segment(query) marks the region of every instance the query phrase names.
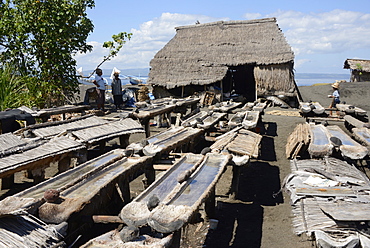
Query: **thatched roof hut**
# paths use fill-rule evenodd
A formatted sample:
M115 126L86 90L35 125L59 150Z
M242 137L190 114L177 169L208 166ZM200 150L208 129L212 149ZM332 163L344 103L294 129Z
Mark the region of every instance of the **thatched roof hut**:
M370 81L370 60L356 59L347 59L344 64L344 69L350 69L351 73L350 82L355 82Z
M182 93L184 93L182 86L189 86L194 89L198 86L213 85L219 87L223 92L238 93L253 99L260 95L273 95L282 94L292 96L297 95L293 73L294 55L282 32L278 26L275 18L262 19L243 21L221 21L210 23L176 27L177 34L154 56L150 63L151 68L148 81L154 88L161 87L168 90L182 88Z

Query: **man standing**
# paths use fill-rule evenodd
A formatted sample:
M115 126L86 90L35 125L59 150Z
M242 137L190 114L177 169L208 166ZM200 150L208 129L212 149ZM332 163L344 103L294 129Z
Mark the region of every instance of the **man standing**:
M93 81L97 88L96 88L98 96L97 99L97 106L98 110L102 110L105 111L104 105L105 101L105 93L107 82L102 76L102 70L99 68L97 68L96 71L95 79Z

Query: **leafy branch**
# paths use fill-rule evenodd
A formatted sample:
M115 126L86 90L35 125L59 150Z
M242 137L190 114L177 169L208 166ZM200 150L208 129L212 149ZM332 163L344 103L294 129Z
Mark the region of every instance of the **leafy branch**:
M129 40L131 39L132 33L122 32L120 32L120 33L116 35L112 35L112 37L113 41L107 41L103 43L103 47L105 48L109 48L109 55L105 56L104 56L103 60L94 70L88 77L91 77L95 72L97 68L98 68L105 62L112 59L112 58L116 56L126 42L126 39Z

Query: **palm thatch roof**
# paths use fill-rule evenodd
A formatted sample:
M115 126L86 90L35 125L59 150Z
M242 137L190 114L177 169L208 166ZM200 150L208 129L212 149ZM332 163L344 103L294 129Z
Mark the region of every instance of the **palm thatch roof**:
M360 71L365 72L370 72L370 60L358 59L347 59L344 64L344 69L348 69Z
M169 41L155 56L150 62L151 70L149 74L148 84L163 86L168 89L191 84L196 85L205 85L220 81L225 77L229 67L233 66L248 65L267 65L293 63L294 59L294 55L282 32L278 26L275 18L262 19L243 21L221 21L210 23L176 27L177 32L174 38Z

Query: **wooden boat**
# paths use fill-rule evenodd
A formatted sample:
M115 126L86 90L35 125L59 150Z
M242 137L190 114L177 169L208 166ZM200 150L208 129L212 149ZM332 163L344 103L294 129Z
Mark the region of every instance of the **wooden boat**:
M229 155L215 154L210 154L208 153L203 161L191 175L189 179L183 182L180 187L165 199L162 204L157 207L151 212L147 223L156 231L164 233L170 233L179 229L186 223L188 222L193 215L198 210L202 203L206 201L210 197L214 197L214 192L217 181L218 181L231 157ZM214 203L214 199L209 201Z
M200 128L204 129L208 129L212 127L217 123L228 114L226 113L221 113L213 112L212 114L207 116L207 117L203 119L201 123L197 123L197 127Z
M0 214L7 214L16 211L25 210L32 214L36 215L38 207L43 203L43 196L45 191L49 189L55 189L59 191L62 191L85 179L97 171L123 158L125 154L125 150L121 149L116 149L84 163L72 169L66 171L56 176L16 194L8 197L0 201Z
M322 157L331 155L333 150L333 145L330 141L329 138L331 137L326 128L321 124L318 125L310 124L310 131L311 139L310 143L308 147L308 151L311 157Z
M152 196L156 196L159 202L160 203L164 201L170 194L179 184L178 177L187 172L195 171L197 167L203 160L205 156L198 154L186 154L170 168L158 179L154 182L144 191L139 195L131 202L123 207L119 215L120 219L121 219L128 225L137 227L142 226L146 224L149 217L151 211L148 207L148 203Z
M347 104L337 104L337 109L341 111L346 113L347 114L352 114L360 116L365 116L367 115L367 111L355 106Z
M146 82L143 78L131 76L127 76L129 80L130 84L135 85L146 84Z
M69 220L72 215L76 217L79 214L89 216L95 214L98 209L104 208L104 203L108 203L111 199L112 194L116 191L116 184L120 186L120 191L125 193L122 195L127 199L129 199L129 181L132 180L137 172L144 169L146 163L150 162L151 158L146 156L141 157L126 157L113 163L94 173L90 174L83 180L60 192L60 198L63 200L58 204L46 202L38 208L40 219L48 223L60 223Z
M341 145L339 146L342 156L352 159L363 159L368 153L368 149L355 141L348 135L338 126L334 125L335 126L328 126L326 127L331 136L331 137L335 137L339 139L341 141Z
M242 122L242 126L246 129L251 129L255 128L259 120L260 111L246 111Z

